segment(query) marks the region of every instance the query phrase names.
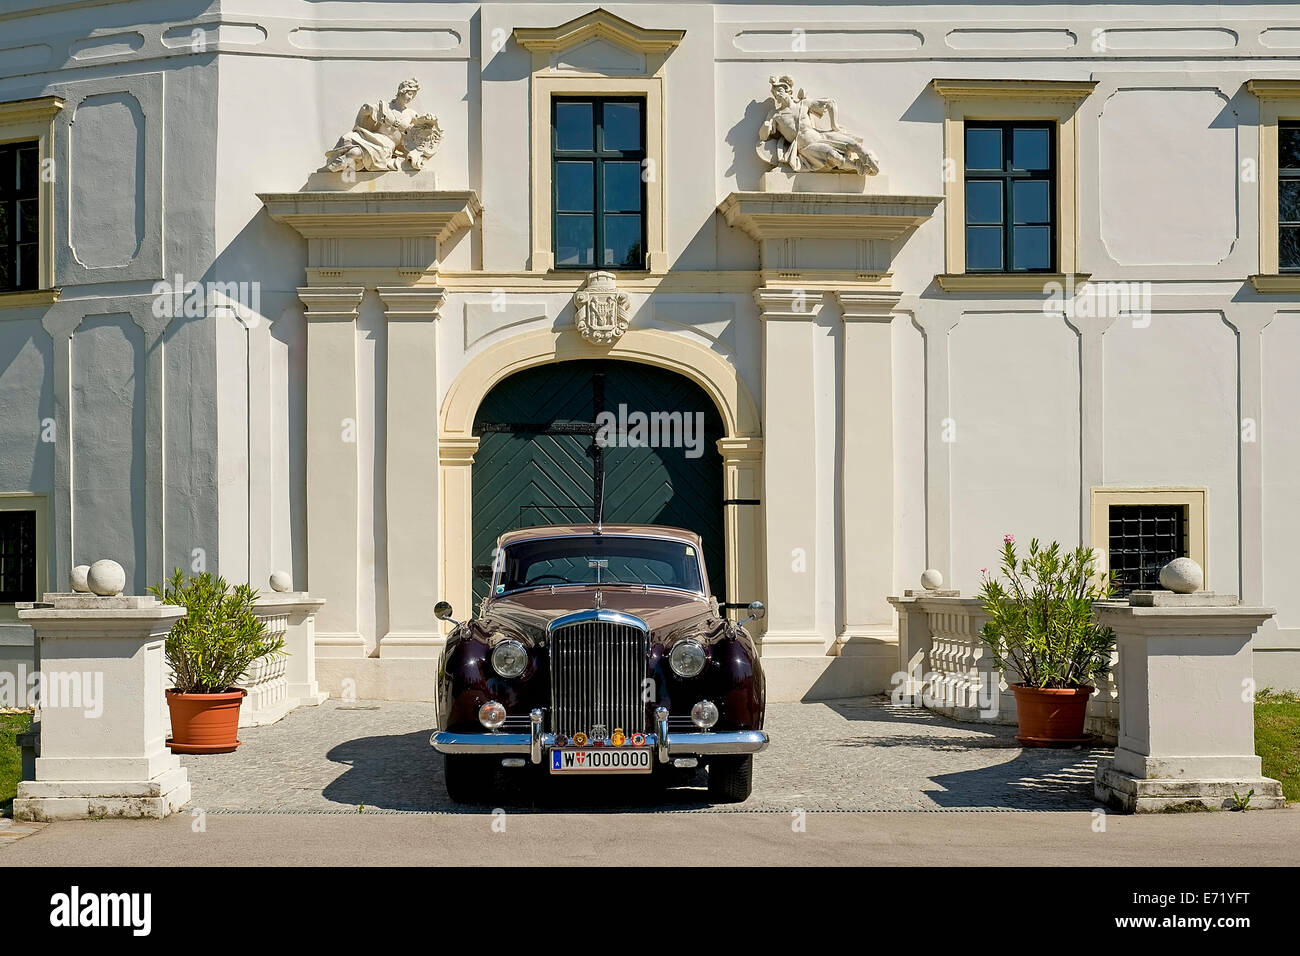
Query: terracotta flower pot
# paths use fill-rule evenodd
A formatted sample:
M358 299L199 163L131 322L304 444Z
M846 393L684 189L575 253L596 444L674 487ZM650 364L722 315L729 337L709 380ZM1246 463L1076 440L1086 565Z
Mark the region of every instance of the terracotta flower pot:
M165 694L171 716L172 736L165 744L175 753L194 754L211 754L233 752L240 743L237 734L240 707L246 691L242 689L214 694L201 693L187 694L168 689Z
M1091 686L1076 688L1039 688L1015 683L1012 687L1016 701L1019 730L1018 741L1033 746L1063 746L1087 743L1093 739L1083 734L1087 703L1094 690Z

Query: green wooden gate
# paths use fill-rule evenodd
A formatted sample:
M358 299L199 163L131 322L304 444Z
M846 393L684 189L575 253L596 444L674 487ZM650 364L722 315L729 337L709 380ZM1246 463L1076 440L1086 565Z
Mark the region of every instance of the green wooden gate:
M586 360L549 364L520 372L502 381L482 400L473 429L481 441L474 460L472 506L475 602L486 595L494 541L504 531L545 524L593 522L598 515L606 523L652 523L684 527L701 534L712 589L720 602L725 601L725 580L722 460L715 443L723 436L721 416L702 388L684 377L651 366L613 360ZM628 425L623 431L603 431L604 445L596 440L604 411ZM658 427L639 434L637 413L657 416ZM673 434L690 440L690 447L664 445ZM696 432L697 414L702 415L702 435Z

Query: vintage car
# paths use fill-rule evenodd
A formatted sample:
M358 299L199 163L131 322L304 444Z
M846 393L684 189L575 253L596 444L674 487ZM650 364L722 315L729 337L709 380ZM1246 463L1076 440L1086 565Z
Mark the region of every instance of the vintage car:
M755 601L745 622L730 622L710 593L700 538L692 532L669 527L620 525L571 525L528 528L501 535L493 563L489 593L475 618L457 623L447 602L439 602L435 614L455 624L439 666L439 726L430 743L445 756L446 791L457 803L488 800L499 768L532 769L540 777L600 778L608 774L646 774L668 783L676 770L706 765L710 800L739 803L751 795L753 755L764 748L765 683L756 648L743 625L764 613Z

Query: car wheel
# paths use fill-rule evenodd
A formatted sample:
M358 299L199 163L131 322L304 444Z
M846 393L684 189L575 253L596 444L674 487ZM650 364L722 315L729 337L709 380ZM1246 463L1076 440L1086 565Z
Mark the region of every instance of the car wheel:
M718 803L739 803L748 799L752 791L753 755L737 756L714 757L708 764L708 792L711 801Z
M444 758L444 773L446 789L449 797L456 803L469 804L486 802L491 793L495 770L494 762L489 758L460 754L446 754Z

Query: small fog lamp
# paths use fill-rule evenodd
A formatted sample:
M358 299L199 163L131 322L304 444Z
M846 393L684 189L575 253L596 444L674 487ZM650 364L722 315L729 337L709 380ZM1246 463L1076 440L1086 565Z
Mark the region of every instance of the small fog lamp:
M701 700L694 705L691 712L691 719L698 728L705 730L712 728L717 722L719 718L719 711L715 704L707 700Z
M504 723L506 718L506 708L497 701L492 700L485 703L479 708L478 717L481 725L490 731L498 730Z

